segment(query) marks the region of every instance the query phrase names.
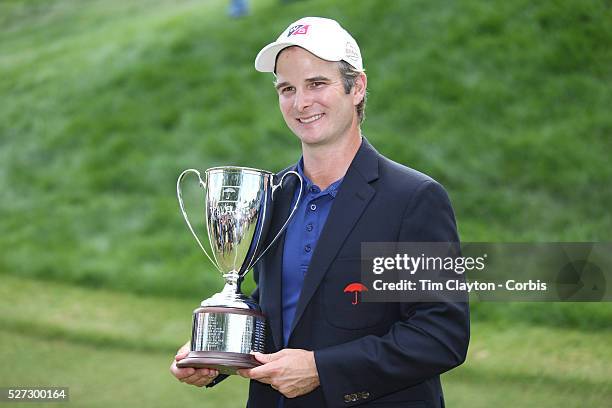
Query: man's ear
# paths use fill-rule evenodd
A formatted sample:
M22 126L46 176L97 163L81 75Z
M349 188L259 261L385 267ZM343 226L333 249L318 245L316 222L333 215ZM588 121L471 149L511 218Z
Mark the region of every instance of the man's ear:
M367 77L365 73L361 72L357 77L355 81L355 85L353 87L353 102L355 106L359 104L365 97L367 86Z

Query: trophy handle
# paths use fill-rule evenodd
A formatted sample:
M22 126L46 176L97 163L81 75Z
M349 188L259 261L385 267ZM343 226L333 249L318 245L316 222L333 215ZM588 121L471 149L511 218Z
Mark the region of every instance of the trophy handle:
M176 183L177 195L182 215L191 233L197 242L199 246L204 253L216 268L219 269L219 268L216 262L209 254L204 247L194 230L188 218L184 205L181 188L181 181L187 174L192 173L196 174L199 180L199 185L204 189L206 189L206 183L202 180L201 175L199 171L195 169L187 169L182 172L178 178Z
M298 179L300 183L300 188L297 200L289 216L277 234L267 247L262 252L256 260L250 264L247 270L253 267L274 244L277 240L282 234L288 226L289 223L293 217L299 205L302 196L303 188L303 181L301 176L295 171L292 170L285 173L281 178L278 184L272 184L271 200L274 200L274 194L278 188L282 188L283 183L286 176L290 174L295 175Z

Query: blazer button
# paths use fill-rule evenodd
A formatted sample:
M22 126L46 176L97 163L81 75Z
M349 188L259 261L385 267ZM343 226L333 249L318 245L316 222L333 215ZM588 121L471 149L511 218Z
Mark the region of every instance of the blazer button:
M358 400L358 398L357 394L351 394L351 401L354 402Z
M361 398L364 399L365 399L369 398L370 394L369 392L362 392L361 394Z
M349 394L345 394L347 395L344 395L344 402L346 403L351 402L351 396Z

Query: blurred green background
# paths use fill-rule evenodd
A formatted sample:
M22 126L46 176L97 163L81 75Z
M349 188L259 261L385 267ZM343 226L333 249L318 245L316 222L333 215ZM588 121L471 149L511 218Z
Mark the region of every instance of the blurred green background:
M307 0L284 3L278 0L251 0L251 15L236 20L226 17L227 0L7 0L0 2L0 364L0 386L70 386L73 407L202 406L242 407L246 401L247 381L235 378L207 391L179 384L167 373L171 358L190 333L190 313L200 300L219 290L222 283L195 245L179 214L174 183L182 168L234 164L278 171L297 160L300 148L279 114L271 76L253 70L254 55L291 22L306 14L337 18L360 43L369 80L369 98L364 133L384 155L431 175L445 185L454 204L462 240L511 242L612 241L612 114L612 5L609 1L435 0L395 1ZM591 303L473 303L473 333L467 364L443 376L447 405L453 407L605 407L612 401L612 305ZM186 193L195 221L201 198L194 181Z

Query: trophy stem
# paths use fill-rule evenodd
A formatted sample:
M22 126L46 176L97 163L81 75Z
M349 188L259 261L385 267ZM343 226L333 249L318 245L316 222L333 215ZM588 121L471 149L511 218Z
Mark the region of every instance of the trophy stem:
M240 292L240 287L242 280L237 271L232 271L223 275L226 282L222 290L211 297L202 301L200 305L203 307L210 307L215 306L229 307L243 309L259 309L259 307L249 298L244 295Z
M234 270L230 272L223 275L224 279L225 279L226 283L221 293L225 295L234 295L239 293L240 279L238 272Z

